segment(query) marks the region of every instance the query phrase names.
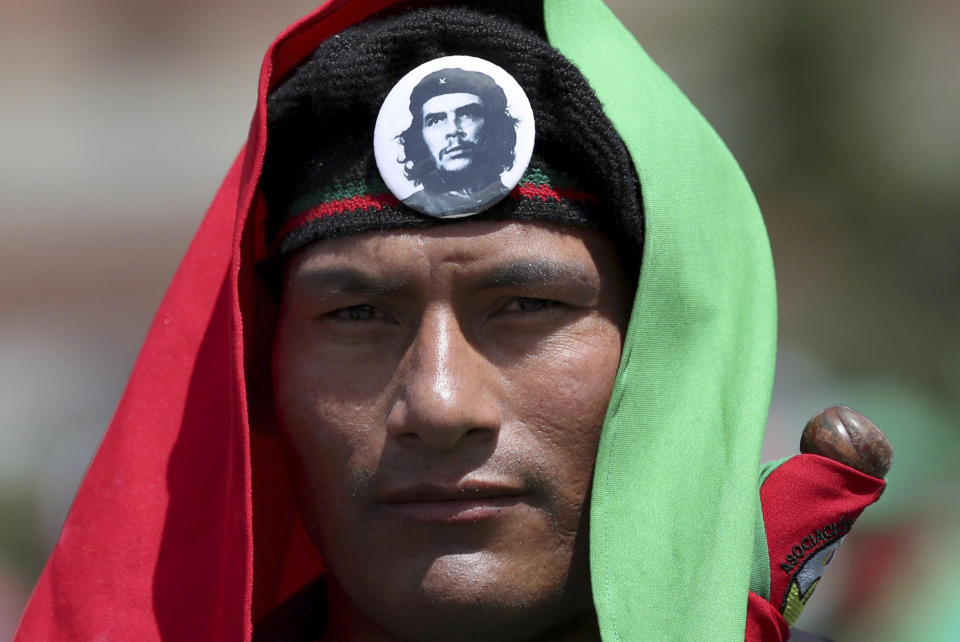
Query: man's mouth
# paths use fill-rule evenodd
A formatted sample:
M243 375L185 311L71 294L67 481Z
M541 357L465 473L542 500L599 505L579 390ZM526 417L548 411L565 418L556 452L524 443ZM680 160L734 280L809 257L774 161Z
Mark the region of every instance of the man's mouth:
M440 151L439 156L441 160L448 156L452 156L455 158L472 154L473 152L473 145L459 144L454 146L445 148Z
M504 510L523 502L527 492L520 486L511 483L471 481L452 485L423 484L387 489L381 496L381 503L391 511L406 519L427 522L468 523L494 518Z

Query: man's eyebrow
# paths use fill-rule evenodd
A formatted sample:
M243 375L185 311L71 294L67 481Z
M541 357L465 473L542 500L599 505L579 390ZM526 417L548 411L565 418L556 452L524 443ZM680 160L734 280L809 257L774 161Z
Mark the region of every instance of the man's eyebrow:
M376 296L396 291L407 285L407 280L395 277L374 275L355 268L338 266L317 268L308 268L297 273L291 280L290 284L298 289L304 289L320 291L326 294L345 294L367 296Z
M563 262L546 259L509 262L498 266L481 275L477 280L478 286L491 288L502 287L530 287L561 283L565 285L599 287L599 280L595 273L580 262Z
M436 112L431 112L425 113L423 117L423 121L426 122L433 117L446 117L446 111L438 111Z
M472 102L457 108L456 113L458 116L467 113L481 113L483 109L482 105L477 102Z

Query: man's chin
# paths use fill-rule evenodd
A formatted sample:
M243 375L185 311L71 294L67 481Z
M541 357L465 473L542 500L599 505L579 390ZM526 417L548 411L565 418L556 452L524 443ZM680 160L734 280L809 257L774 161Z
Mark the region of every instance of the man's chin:
M548 631L577 614L577 619L584 619L592 612L589 603L576 610L564 606L560 601L532 603L506 591L474 591L457 594L446 591L442 601L432 594L414 597L406 594L391 610L395 612L387 614L388 629L400 639L448 641L454 639L464 642L479 642L542 639Z
M403 640L450 640L453 631L455 639L464 641L521 640L540 638L559 624L571 620L592 620L592 606L588 582L578 582L582 595L574 595L569 589L569 583L560 577L544 578L532 569L522 572L517 571L518 564L500 560L487 551L439 556L422 576L399 582L394 587L383 586L371 616L383 629Z
M446 175L450 178L454 178L458 173L468 171L473 161L472 155L462 155L464 156L450 157L446 158L440 162L439 168L441 175Z

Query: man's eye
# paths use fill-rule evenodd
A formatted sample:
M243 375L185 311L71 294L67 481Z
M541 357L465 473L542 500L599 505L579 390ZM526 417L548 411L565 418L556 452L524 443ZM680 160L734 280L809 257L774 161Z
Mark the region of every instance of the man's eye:
M336 319L346 321L360 321L358 322L379 320L386 318L381 310L371 305L357 305L336 310L329 314Z
M465 118L475 120L482 118L482 110L479 106L474 105L468 106L458 111L457 115L461 118Z
M508 312L533 313L553 310L562 304L553 300L523 297L517 297L510 301L505 308L504 311Z

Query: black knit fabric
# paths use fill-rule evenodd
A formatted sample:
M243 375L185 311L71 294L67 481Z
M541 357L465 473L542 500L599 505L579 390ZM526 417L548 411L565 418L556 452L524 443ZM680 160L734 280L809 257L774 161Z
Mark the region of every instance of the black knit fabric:
M643 222L639 183L630 156L583 75L548 43L529 18L492 16L489 7L479 10L471 3L470 7L393 8L324 41L313 54L275 89L268 99L268 144L261 186L268 204L267 241L279 259L318 239L370 230L455 224L421 215L400 204L345 212L291 228L291 220L300 213L294 205L319 186L380 184L373 152L373 129L382 101L396 82L414 67L440 56L467 55L483 58L507 70L527 92L537 124L533 166L553 175L573 176L582 189L600 197L593 202L508 197L489 210L465 220L506 219L561 222L605 230L623 252L628 273L638 274L643 238Z

